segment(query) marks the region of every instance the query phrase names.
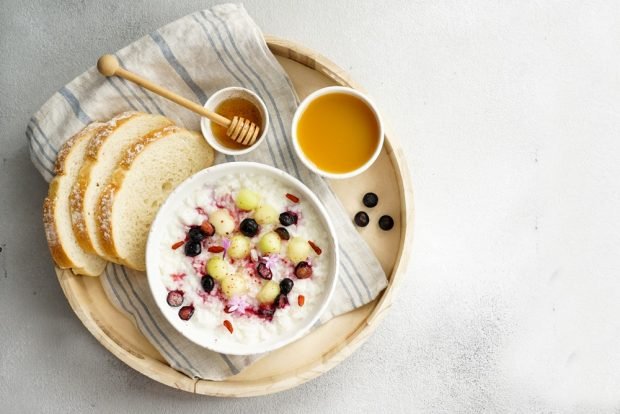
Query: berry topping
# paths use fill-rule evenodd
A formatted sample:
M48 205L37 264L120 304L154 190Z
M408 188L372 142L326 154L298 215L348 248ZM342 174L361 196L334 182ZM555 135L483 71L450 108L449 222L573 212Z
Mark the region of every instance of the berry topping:
M187 305L189 306L184 306L180 309L178 314L181 320L189 320L192 316L194 312L194 307L191 305Z
M312 241L308 241L308 243L313 250L314 250L317 255L321 255L322 251L320 247L313 242Z
M213 277L208 274L201 278L201 284L205 292L210 292L213 290L214 286L214 281Z
M172 307L176 307L180 306L183 302L183 298L184 298L183 292L176 290L178 291L170 291L167 296L167 301L168 305Z
M281 293L281 294L278 295L274 302L276 308L281 309L282 309L289 305L289 301L286 295Z
M298 304L300 307L304 306L305 301L305 297L303 295L299 295L298 298Z
M190 241L185 244L185 246L184 251L186 256L193 257L194 257L200 254L202 250L200 242L194 241Z
M175 250L182 246L185 242L183 241L179 241L175 243L170 247L174 250Z
M239 228L242 234L248 237L254 237L259 231L259 226L258 224L254 219L250 218L246 218L240 223Z
M363 204L367 207L371 208L376 206L378 203L378 197L375 193L369 192L370 193L366 193L363 197Z
M280 239L284 240L288 240L290 239L290 235L287 229L283 227L279 227L274 230L275 234L276 232L280 238Z
M262 278L267 280L271 280L272 278L272 273L269 267L264 262L260 262L256 267L256 271L258 275Z
M271 305L265 304L261 304L258 309L257 313L259 316L264 318L270 320L272 319L275 312L275 308Z
M297 223L297 215L294 214L290 212L284 212L279 215L279 219L280 223L284 226L289 226Z
M206 237L210 237L214 235L215 231L214 227L213 226L209 221L205 220L204 220L200 227L203 233Z
M213 253L220 253L224 251L226 249L222 246L211 246L208 248L208 252Z
M392 229L394 225L394 221L392 217L388 215L385 215L381 216L378 223L380 228L385 231Z
M198 242L202 241L205 237L205 235L202 230L200 226L193 226L189 228L188 234L189 240L192 241Z
M294 285L294 283L292 279L288 278L285 278L280 281L280 292L285 295L287 295L292 289Z
M354 221L357 226L362 227L366 227L369 223L369 217L367 213L362 211L359 211L354 217Z
M299 279L305 279L311 277L313 272L311 267L307 262L303 261L297 264L295 268L295 276Z
M300 200L299 198L292 194L288 193L286 194L286 198L287 198L294 203L298 203Z
M228 320L224 320L223 322L223 326L225 326L228 331L232 334L234 330L233 327L232 323Z

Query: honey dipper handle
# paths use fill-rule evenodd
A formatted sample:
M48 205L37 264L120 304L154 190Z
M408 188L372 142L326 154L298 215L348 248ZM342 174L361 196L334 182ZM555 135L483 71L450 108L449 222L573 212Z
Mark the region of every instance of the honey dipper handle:
M152 82L140 76L121 67L120 66L117 59L112 55L104 55L98 60L97 67L100 73L107 77L116 75L149 90L154 93L178 104L226 128L231 124L231 120L207 109L200 105Z

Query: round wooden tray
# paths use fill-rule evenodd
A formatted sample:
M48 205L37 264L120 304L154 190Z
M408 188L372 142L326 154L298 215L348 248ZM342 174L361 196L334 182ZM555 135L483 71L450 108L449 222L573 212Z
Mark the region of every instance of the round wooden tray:
M376 223L380 214L391 214L397 223L392 231L383 232L374 224L360 231L377 255L390 280L387 289L372 303L332 320L296 342L271 353L240 373L223 382L192 379L172 369L130 320L112 306L105 294L98 278L76 276L70 271L55 268L60 284L71 306L88 330L111 352L134 369L155 380L175 388L200 394L239 397L269 394L295 387L328 371L354 352L373 332L390 307L398 284L405 275L406 263L410 255L413 223L412 189L404 157L393 137L386 136L384 148L376 163L366 173L352 179L332 182L333 189L352 217L362 206L360 201L363 194L370 190L377 192L380 198L380 205L369 212ZM269 47L288 74L299 97L303 98L318 88L339 84L360 89L343 70L325 58L306 48L291 42L267 36L266 40Z

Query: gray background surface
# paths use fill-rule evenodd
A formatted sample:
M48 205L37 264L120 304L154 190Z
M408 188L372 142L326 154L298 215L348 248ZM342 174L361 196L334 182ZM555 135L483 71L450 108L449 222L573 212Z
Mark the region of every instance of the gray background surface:
M458 1L419 2L245 1L246 8L265 32L296 40L325 54L350 72L377 101L395 134L403 141L416 189L416 234L410 270L390 314L371 339L349 359L317 380L275 396L238 400L194 396L165 387L130 369L99 345L72 313L55 279L43 235L40 213L46 186L29 162L24 130L29 117L53 92L94 63L99 55L117 49L172 20L215 3L208 1L2 1L0 8L0 268L0 412L430 412L618 412L620 408L620 333L619 314L620 175L620 127L620 11L618 2Z

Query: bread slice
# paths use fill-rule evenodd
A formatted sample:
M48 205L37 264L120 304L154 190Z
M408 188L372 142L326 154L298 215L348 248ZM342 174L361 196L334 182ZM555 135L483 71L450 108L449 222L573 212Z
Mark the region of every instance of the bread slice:
M119 258L121 263L136 270L145 270L145 252L148 233L152 222L160 206L175 187L191 175L211 165L214 159L214 151L199 133L191 132L177 126L167 126L148 135L126 148L109 184L104 189L97 210L97 220L102 243L107 255Z
M84 163L79 172L77 180L72 189L70 196L71 217L74 232L81 247L88 252L95 253L111 261L115 261L114 257L107 256L97 237L97 227L95 219L95 212L101 193L111 176L125 148L146 134L165 126L172 125L171 121L162 116L129 111L114 118L90 140L86 153Z
M74 273L92 276L99 276L103 271L107 262L98 256L85 252L78 243L72 228L69 201L69 194L82 166L89 140L106 126L101 123L92 123L72 137L63 145L58 154L55 166L55 177L50 184L48 195L44 200L43 211L43 218L45 231L48 244L52 257L58 267L65 269L72 268Z

